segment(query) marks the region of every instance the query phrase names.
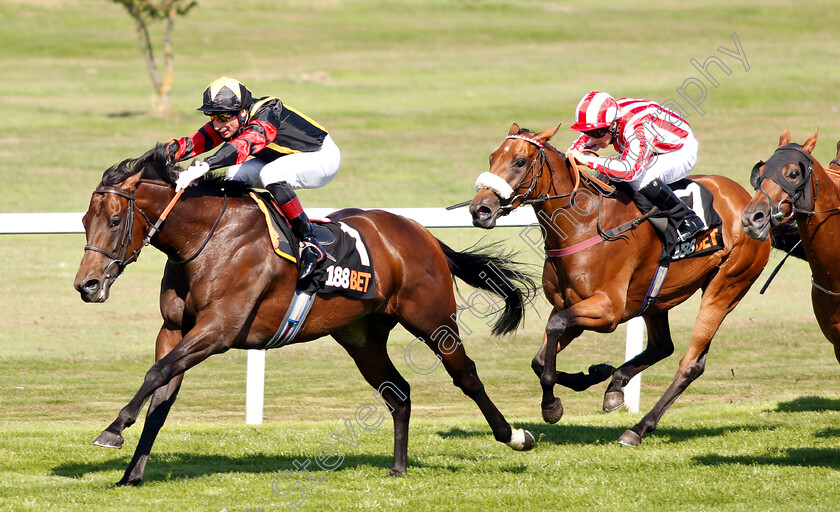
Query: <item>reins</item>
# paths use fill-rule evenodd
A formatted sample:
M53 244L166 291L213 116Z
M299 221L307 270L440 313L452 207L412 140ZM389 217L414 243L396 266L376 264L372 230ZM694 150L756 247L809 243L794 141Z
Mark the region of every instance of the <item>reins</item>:
M190 262L196 258L203 250L211 238L219 224L226 210L228 203L228 197L225 193L223 207L218 216L215 222L209 231L202 243L192 256L180 261L174 261L169 259L170 262L177 265L182 265ZM177 194L170 205L173 204L178 195Z
M127 211L124 231L121 237L120 244L115 253L109 251L93 245L86 245L83 249L101 253L112 260L106 268L106 278L110 279L112 276L108 271L112 265L117 265L117 272L113 279L115 279L121 275L125 267L137 260L142 249L151 243L152 238L161 230L162 225L180 198L184 189L178 190L160 216L154 223L145 212L137 206L133 192L129 194L116 188L103 188L95 190L92 194L115 194L128 200L129 204ZM148 232L144 236L142 245L127 257L131 244L134 222L134 209L139 212L150 227ZM226 210L228 203L228 196L224 194L224 204L216 220L198 249L189 257L180 261L168 260L174 264L182 265L193 261L203 250L215 232Z
M574 158L566 158L574 184L571 192L565 194L551 195L547 192L539 197L523 200L521 204L541 204L552 200L569 198L569 205L559 207L561 209L573 207L575 195L580 191L581 180L598 194L597 217L596 227L598 235L571 246L559 249L546 249L546 255L550 257L564 257L591 247L603 241L613 241L619 239L622 233L633 230L659 210L655 207L644 215L635 218L619 226L606 231L602 229L601 218L601 213L603 205L603 197L613 194L616 188L580 170ZM516 134L507 136L506 139L520 139L537 146L538 152L528 172L514 189L519 189L531 173L534 175L532 182L527 191L512 198L505 207L510 210L514 199L531 195L541 175L543 167L547 166L549 170L549 176L553 176L555 171L550 159L546 155L545 144L534 138Z

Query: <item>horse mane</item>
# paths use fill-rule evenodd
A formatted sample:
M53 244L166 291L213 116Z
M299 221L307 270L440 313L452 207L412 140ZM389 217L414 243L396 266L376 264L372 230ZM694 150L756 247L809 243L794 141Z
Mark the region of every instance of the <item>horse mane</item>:
M102 182L103 186L113 186L142 171L141 178L153 180L162 181L170 185L175 186L177 176L174 171L177 167L166 158L165 151L165 144L159 143L138 158L127 159L109 168L103 173Z

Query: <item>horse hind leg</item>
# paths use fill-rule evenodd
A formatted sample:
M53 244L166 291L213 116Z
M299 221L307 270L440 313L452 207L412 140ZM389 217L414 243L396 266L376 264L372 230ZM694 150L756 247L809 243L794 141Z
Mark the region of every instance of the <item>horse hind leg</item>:
M368 317L348 327L332 334L353 359L363 377L376 391L374 395L378 402L384 401L392 417L394 428L394 459L389 475L396 476L405 474L407 470L407 457L409 424L411 411L410 386L393 364L387 352L387 340L390 331L397 322L384 316L378 323ZM382 417L382 412L377 418L372 411L362 428L378 428L376 420Z
M638 446L645 435L655 430L662 417L672 404L693 381L703 374L707 355L712 339L726 316L738 303L748 290L752 281L747 273L743 273L740 280L733 283L731 279L727 283L726 274L719 274L705 290L686 354L682 358L673 381L652 410L643 417L640 422L623 433L618 441L621 445Z
M403 325L418 339L423 341L437 355L456 386L476 403L492 430L495 439L518 451L526 451L534 448L535 440L532 434L524 429L514 429L507 421L489 397L477 373L476 365L467 355L459 336L458 328L450 316L443 316L437 321L426 322L437 327L431 329L422 327L415 322L403 321ZM419 315L408 318L418 318L424 315Z

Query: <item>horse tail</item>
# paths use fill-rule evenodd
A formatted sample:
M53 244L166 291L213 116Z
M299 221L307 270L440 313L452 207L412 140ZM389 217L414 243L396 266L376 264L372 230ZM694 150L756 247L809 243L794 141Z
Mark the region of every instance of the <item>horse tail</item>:
M506 253L494 243L479 247L474 246L460 252L453 250L438 239L452 274L473 287L488 291L502 298L506 304L491 330L492 335L500 335L512 332L519 326L524 318L525 307L536 296L537 288L533 277L515 268L525 265L512 260L513 253Z
M803 247L800 243L801 237L797 226L789 223L785 223L772 228L770 232L771 243L773 247L800 259L808 261Z

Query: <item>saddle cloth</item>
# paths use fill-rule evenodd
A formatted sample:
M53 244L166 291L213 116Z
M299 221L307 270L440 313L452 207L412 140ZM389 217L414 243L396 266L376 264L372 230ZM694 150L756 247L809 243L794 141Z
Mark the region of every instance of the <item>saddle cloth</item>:
M684 242L678 241L677 227L684 217L684 213L682 205L671 210L658 212L651 216L649 220L653 226L663 243L663 248L660 258L662 264L707 254L723 248L722 221L718 213L714 210L713 203L714 197L708 189L699 183L685 178L668 185L676 195L704 221L705 228L692 239ZM641 193L632 193L633 199L643 214L651 210L653 206Z
M373 262L362 234L352 226L343 221L318 220L312 219L313 230L319 242L327 254L326 260L319 265L308 280L300 284L300 291L324 294L339 293L357 299L370 299L375 297L375 276ZM264 214L274 250L279 256L297 264L300 250L300 243L294 236L288 223L269 192L250 192L250 195Z

